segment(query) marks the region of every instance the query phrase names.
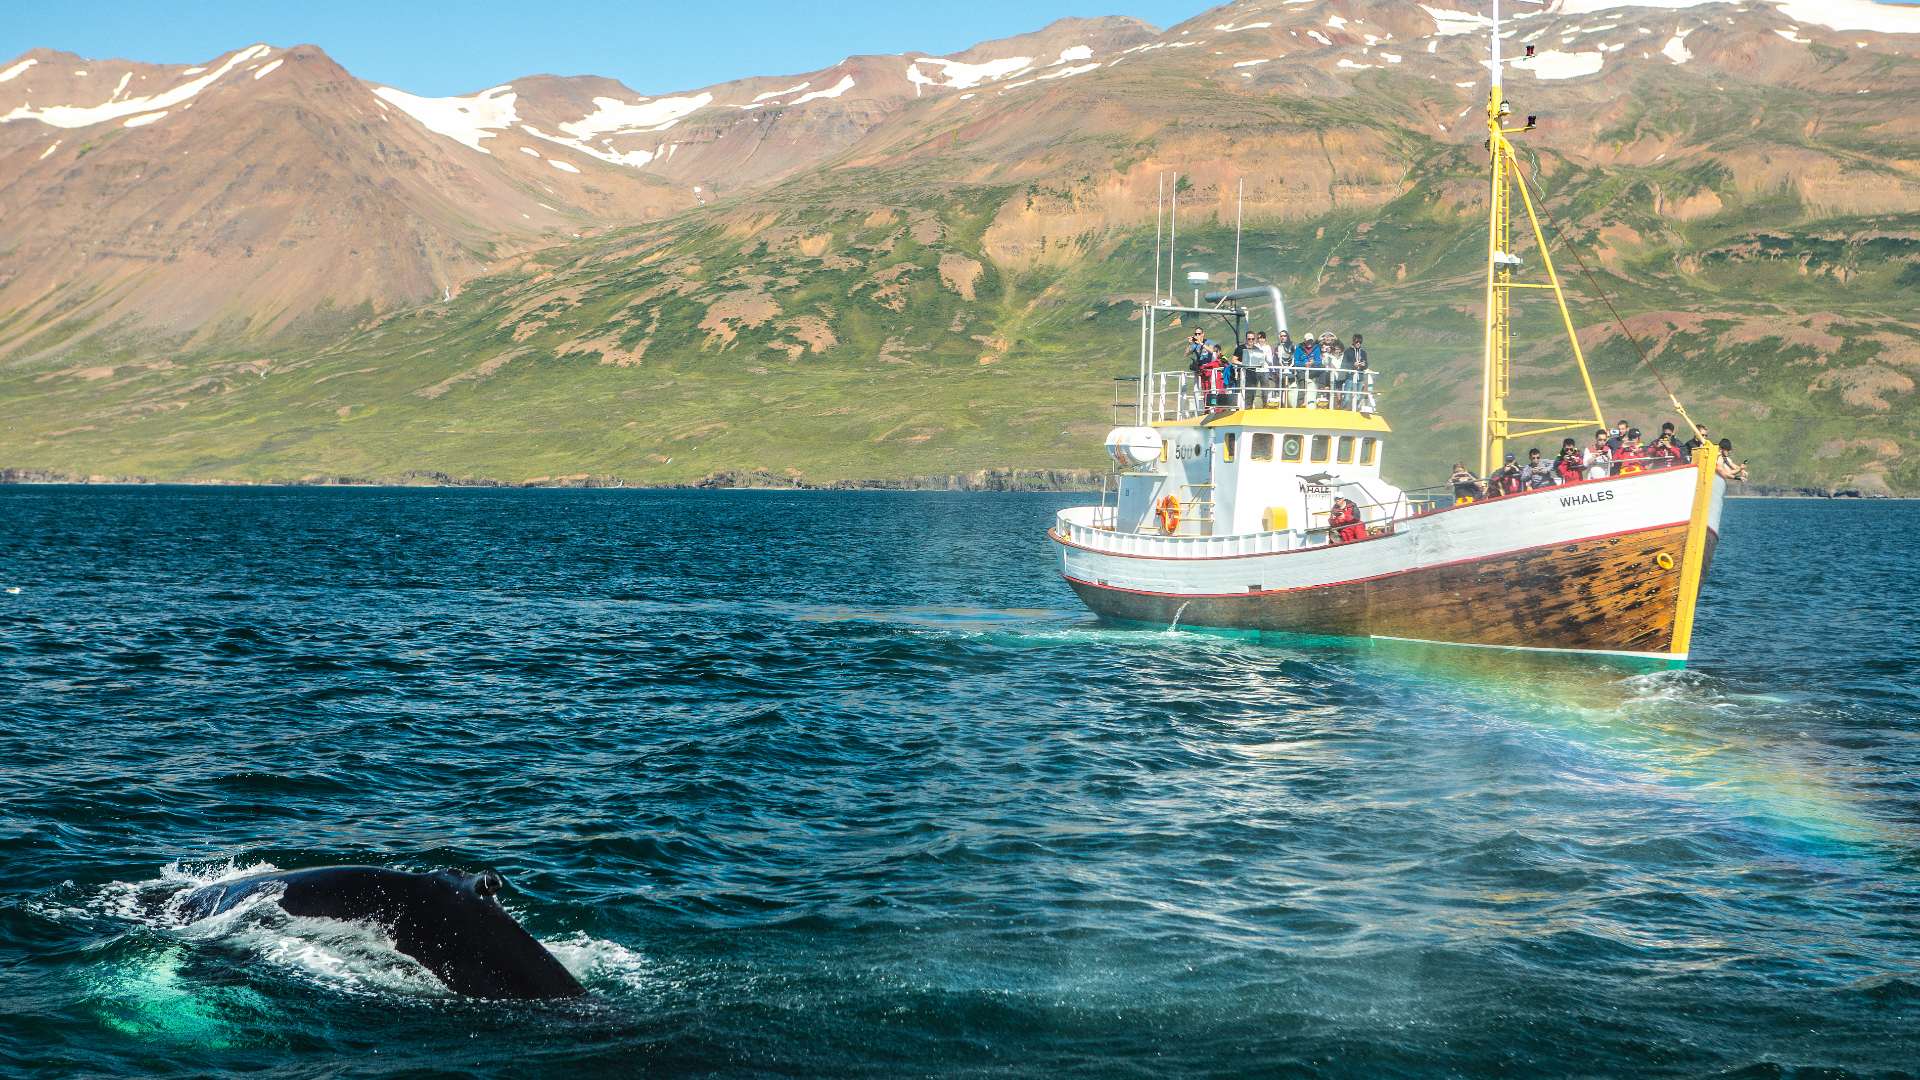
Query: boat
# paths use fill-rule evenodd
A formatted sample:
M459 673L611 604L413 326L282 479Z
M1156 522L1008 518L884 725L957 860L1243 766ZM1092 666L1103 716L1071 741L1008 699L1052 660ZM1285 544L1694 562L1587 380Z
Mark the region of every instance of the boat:
M1106 437L1114 468L1098 504L1063 509L1049 532L1067 583L1103 622L1258 635L1322 637L1608 657L1659 667L1684 667L1692 646L1699 593L1718 541L1726 484L1711 442L1663 469L1632 463L1576 481L1517 493L1401 489L1382 476L1393 437L1377 372L1282 370L1257 386L1203 387L1180 348L1161 349L1162 334L1213 325L1243 344L1263 301L1276 332L1288 329L1284 296L1276 285L1234 286L1202 293L1198 272L1191 304L1162 291L1157 240L1154 296L1139 304L1140 356L1131 414ZM1502 90L1498 3L1494 3L1491 88L1486 107L1489 206L1478 477L1499 469L1513 440L1608 429L1540 219L1512 140L1536 127L1533 116L1518 124ZM1578 418L1514 416L1511 306L1516 289L1551 293L1592 414ZM1532 239L1537 274L1515 250L1516 210ZM1667 395L1691 433L1697 427L1672 393ZM1172 234L1177 240L1179 184L1176 176Z

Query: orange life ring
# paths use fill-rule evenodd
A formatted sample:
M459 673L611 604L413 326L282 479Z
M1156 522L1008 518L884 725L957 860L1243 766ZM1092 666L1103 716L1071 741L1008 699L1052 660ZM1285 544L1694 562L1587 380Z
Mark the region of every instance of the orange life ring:
M1167 495L1160 500L1156 506L1156 513L1164 532L1170 535L1175 534L1179 528L1181 517L1181 505L1175 496Z
M1643 471L1641 466L1633 464L1627 464L1620 471L1620 475L1624 476L1637 474Z

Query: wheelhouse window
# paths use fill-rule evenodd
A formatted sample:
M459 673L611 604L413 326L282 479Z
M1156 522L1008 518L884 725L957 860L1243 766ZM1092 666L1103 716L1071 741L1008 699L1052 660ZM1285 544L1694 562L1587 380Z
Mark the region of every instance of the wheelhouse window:
M1343 464L1353 463L1355 450L1355 438L1351 436L1344 436L1339 438L1338 444L1337 461Z
M1282 438L1281 453L1282 461L1299 463L1303 458L1304 440L1302 436L1297 434L1287 434Z
M1274 454L1274 436L1270 433L1255 433L1252 437L1250 452L1250 459L1258 461L1272 461Z
M1359 463L1363 465L1372 465L1376 462L1377 448L1377 440L1372 437L1367 437L1362 440Z
M1329 461L1330 437L1326 435L1314 435L1312 439L1311 462L1317 464Z

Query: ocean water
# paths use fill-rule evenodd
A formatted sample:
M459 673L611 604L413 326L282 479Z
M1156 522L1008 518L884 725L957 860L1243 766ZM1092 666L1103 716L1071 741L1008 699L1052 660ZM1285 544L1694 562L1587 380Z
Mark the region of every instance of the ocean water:
M1060 582L1043 531L1071 495L0 488L0 1071L13 1075L979 1075L1560 1075L1913 1076L1920 1067L1920 566L1903 545L1920 527L1916 505L1734 501L1706 589L1693 669L1655 674L1456 651L1413 654L1098 627ZM371 929L270 913L180 927L164 911L180 889L252 869L345 862L500 869L506 905L591 988L582 1001L531 1005L458 1000Z

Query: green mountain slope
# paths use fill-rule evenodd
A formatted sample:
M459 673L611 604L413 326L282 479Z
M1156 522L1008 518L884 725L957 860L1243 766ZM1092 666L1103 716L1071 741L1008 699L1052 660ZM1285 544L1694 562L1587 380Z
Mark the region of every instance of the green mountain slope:
M1134 304L1151 290L1156 182L1183 172L1179 270L1231 271L1233 192L1248 183L1242 278L1282 285L1295 330L1365 331L1395 430L1386 470L1401 485L1437 483L1453 460L1469 459L1478 391L1483 205L1473 90L1439 82L1440 63L1408 51L1406 62L1349 75L1332 94L1319 67L1242 80L1229 53L1201 65L1164 52L977 109L950 98L905 112L820 169L656 223L595 233L502 266L440 304L308 321L271 340L219 339L177 352L130 329L39 352L0 369L0 464L68 473L192 480L405 479L420 473L515 482L586 476L665 484L754 470L818 483L952 474L993 467L1099 469L1119 377L1133 374L1139 333ZM1667 382L1772 485L1920 493L1920 423L1912 381L1920 362L1920 153L1920 64L1909 55L1790 43L1758 24L1717 68L1650 58L1605 81L1515 81L1516 104L1550 119L1528 144L1606 412L1650 427L1675 416L1594 290L1605 289ZM1521 391L1544 414L1583 409L1552 308L1533 301L1517 317L1526 346ZM1682 16L1664 12L1646 36L1654 49ZM1750 47L1759 66L1742 80L1735 61Z

